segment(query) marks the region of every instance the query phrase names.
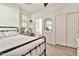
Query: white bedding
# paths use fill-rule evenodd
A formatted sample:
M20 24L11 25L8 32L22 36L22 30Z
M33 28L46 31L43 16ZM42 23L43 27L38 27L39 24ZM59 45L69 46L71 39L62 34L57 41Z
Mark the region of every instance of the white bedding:
M0 51L3 51L12 47L14 47L27 42L32 40L36 39L36 37L32 37L20 35L18 35L16 36L4 38L1 40L0 41ZM16 49L7 53L3 54L5 56L20 56L24 54L35 47L36 46L45 41L43 39L39 39L41 40L38 40L29 44L26 45L22 47ZM32 55L35 56L33 55L37 55L41 54L45 47L44 44L43 45L37 48L36 50L32 51ZM27 54L27 56L29 55L31 54Z

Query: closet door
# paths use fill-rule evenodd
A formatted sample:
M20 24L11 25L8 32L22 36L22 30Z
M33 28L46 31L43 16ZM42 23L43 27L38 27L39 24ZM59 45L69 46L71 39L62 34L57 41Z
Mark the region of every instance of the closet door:
M78 23L79 17L79 13L73 13L75 14L71 14L67 15L67 46L76 48L77 47L76 36L76 35L78 31Z
M57 16L56 17L56 44L62 45L66 46L66 16L64 15L59 15Z

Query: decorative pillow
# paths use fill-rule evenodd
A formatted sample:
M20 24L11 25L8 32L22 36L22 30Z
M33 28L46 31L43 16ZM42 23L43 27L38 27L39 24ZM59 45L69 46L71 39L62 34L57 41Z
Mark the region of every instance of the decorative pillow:
M4 32L0 32L0 39L4 38L5 37L3 33Z
M15 36L19 34L18 32L14 31L10 31L8 32L4 32L5 36L8 37Z

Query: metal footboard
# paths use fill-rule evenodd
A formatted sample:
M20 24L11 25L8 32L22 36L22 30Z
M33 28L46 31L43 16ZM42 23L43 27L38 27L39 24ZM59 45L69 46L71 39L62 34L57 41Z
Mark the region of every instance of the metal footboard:
M0 52L0 55L2 55L9 52L21 47L22 47L30 43L34 42L43 38L44 38L44 42L42 42L37 46L32 49L26 53L20 56L26 56L29 52L31 55L31 53L34 49L38 49L36 48L40 46L43 44L45 44L45 48L44 51L38 56L42 56L42 55L46 56L46 40L45 36L41 36L43 37L40 37L31 41L27 42L17 46L10 48Z

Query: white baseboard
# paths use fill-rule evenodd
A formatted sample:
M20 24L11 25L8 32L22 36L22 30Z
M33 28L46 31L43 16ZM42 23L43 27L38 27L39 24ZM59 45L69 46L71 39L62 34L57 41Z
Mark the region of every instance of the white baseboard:
M51 42L50 42L46 42L50 44L56 44Z

